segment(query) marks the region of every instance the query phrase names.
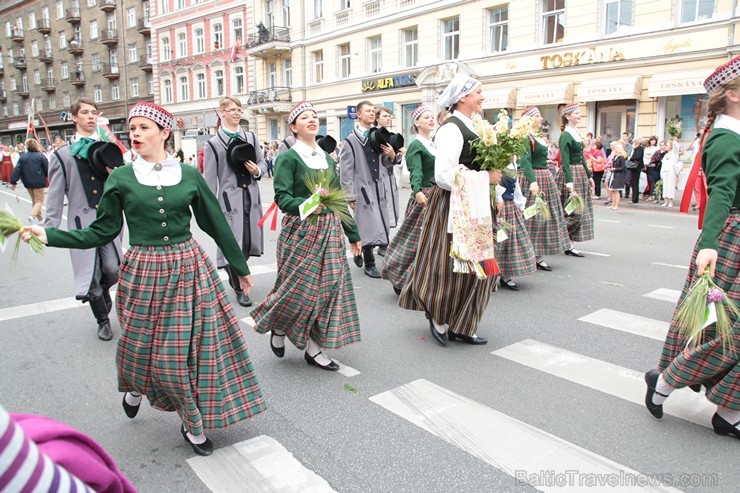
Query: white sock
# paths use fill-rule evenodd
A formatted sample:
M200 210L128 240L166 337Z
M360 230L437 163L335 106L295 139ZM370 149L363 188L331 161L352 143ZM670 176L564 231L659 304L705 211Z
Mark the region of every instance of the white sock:
M432 323L435 328L436 331L441 334L445 334L447 331L447 329L444 324L439 324L433 321L432 319Z
M326 366L332 363L332 360L323 354L320 346L311 339L309 339L308 344L306 351L308 355L312 357L318 364L322 366Z
M272 339L272 343L274 347L278 348L282 348L285 347L285 333L281 334L276 331L273 330L271 335Z
M198 435L194 435L187 431L186 430L186 434L188 438L192 443L197 444L201 444L205 442L206 441L206 437L204 433L202 433Z
M126 392L125 395L125 400L127 404L132 406L136 406L140 405L142 399L142 395L140 393L134 392Z
M667 398L676 388L669 385L665 379L662 373L661 373L658 378L656 385L656 391L653 395L652 402L657 405L661 405Z
M740 429L740 410L735 410L731 409L721 406L717 406L717 414L730 424L735 426L735 428Z

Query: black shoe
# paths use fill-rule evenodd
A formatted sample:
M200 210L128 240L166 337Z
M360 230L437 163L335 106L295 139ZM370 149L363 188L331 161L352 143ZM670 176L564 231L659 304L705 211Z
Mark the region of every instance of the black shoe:
M503 277L501 277L500 280L500 285L503 287L513 291L519 291L519 289L517 285L510 279L505 281Z
M271 331L270 336L270 346L273 353L279 358L280 358L284 357L285 351L285 346L281 347L277 347L273 345L273 337L278 336L281 336L279 335L274 333L274 331ZM283 335L280 335L284 337L284 333Z
M238 304L244 307L249 307L253 305L253 303L249 296L244 293L243 291L235 291Z
M582 253L575 249L572 248L567 250L563 253L568 256L572 256L582 258L585 256Z
M393 287L394 291L396 295L400 295L402 291L402 288Z
M385 256L387 251L387 247L379 247L377 253L380 256Z
M723 418L716 413L715 413L712 418L711 422L715 433L719 435L729 435L734 437L740 439L740 432L737 428L738 422L734 425L728 422Z
M105 321L105 322L98 324L97 335L100 340L106 341L110 341L113 337L112 330L109 321Z
M362 268L363 266L363 257L360 255L356 256L354 256L354 262L357 267Z
M443 346L447 346L448 340L448 331L444 333L439 333L436 329L433 323L432 318L429 314L425 314L429 322L430 331L433 337L439 344Z
M126 402L126 395L129 392L125 392L123 398L122 405L124 410L127 417L133 419L137 414L139 410L141 402L137 405L131 405Z
M537 262L536 266L538 270L541 270L549 272L553 270L552 269L548 264L543 261L539 261L541 262Z
M449 340L459 340L466 343L473 345L486 345L488 341L484 338L480 337L472 337L464 335L458 334L448 331Z
M330 360L330 363L326 365L322 365L315 361L315 356L310 356L307 351L304 354L304 358L309 365L313 365L327 371L339 371L339 365L335 362ZM316 357L317 356L322 353L317 353Z
M191 442L186 433L184 426L180 426L181 433L185 441L190 444L194 452L199 455L204 456L210 456L213 452L213 444L207 437L205 442L198 444Z
M378 279L381 278L381 274L377 267L373 265L374 266L366 266L364 269L364 273L368 276L372 278Z
M659 419L663 418L663 410L662 405L655 405L652 400L654 394L657 394L667 398L667 396L656 391L655 388L657 384L658 378L661 374L656 368L647 372L644 377L647 386L647 390L645 398L645 404L650 413L655 417Z

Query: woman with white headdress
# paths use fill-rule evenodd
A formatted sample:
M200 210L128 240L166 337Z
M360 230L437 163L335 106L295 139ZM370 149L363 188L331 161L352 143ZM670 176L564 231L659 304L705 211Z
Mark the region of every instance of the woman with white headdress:
M415 258L421 231L423 212L426 205L434 177L435 146L431 139L431 135L435 127L435 118L430 108L423 104L412 110L411 119L414 131L417 135L416 139L409 145L406 151L406 161L410 174L410 182L412 193L407 206L405 218L401 227L391 242L385 255L382 273L382 278L390 281L396 293L400 294L411 266Z
M438 105L452 110L452 114L436 132L435 183L431 188L424 216L416 259L400 296L399 305L404 309L424 311L429 321L431 334L438 343L446 347L448 340L457 340L475 345L487 344L487 340L477 336L478 326L489 300L495 281L495 275L477 275L474 270L481 264L473 259L493 260L493 245L496 232L494 211L490 206L489 184L498 184L501 178L501 171L481 171L479 165L473 163L476 153L470 142L478 138L471 118L475 113L482 114L483 95L480 81L459 73L449 84L440 97ZM451 257L451 247L461 238L469 251L476 251L467 261ZM483 248L477 248L464 240L474 238L491 240ZM480 216L473 221L468 214L473 208ZM463 194L459 194L461 182L465 184Z

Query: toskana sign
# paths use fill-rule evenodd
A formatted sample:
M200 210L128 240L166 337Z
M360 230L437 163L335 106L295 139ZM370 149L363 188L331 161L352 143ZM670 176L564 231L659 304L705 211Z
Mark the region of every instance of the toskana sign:
M392 89L414 86L416 85L416 78L417 74L402 74L396 76L373 79L367 79L362 82L362 92L368 92Z
M593 47L577 51L571 51L542 56L540 59L543 65L543 69L547 69L582 65L607 62L619 61L625 59L624 55L620 48L599 48Z

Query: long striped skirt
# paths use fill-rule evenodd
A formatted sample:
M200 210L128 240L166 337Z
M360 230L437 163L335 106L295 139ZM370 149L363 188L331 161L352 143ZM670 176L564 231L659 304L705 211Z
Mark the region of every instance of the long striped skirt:
M361 340L359 321L352 281L346 255L345 238L341 222L335 214L319 214L315 226L293 215L284 215L277 245L277 261L278 273L274 286L264 301L252 310L251 314L255 321L255 332L266 333L273 330L285 333L290 341L299 349L305 349L310 338L324 349L336 349Z
M176 411L189 431L194 434L202 433L203 429L222 428L264 411L266 406L252 366L239 324L214 265L197 242L192 239L179 244L164 246L134 246L126 252L120 271L119 287L116 298L116 307L122 332L117 348L118 387L121 392L139 392L146 396L152 407L165 411Z
M390 281L394 288L400 290L405 283L416 255L422 224L424 207L419 205L412 194L408 203L404 220L402 225L388 247L384 260L382 272L382 278ZM427 187L421 190L428 199L431 188Z
M508 237L505 241L496 244L496 257L502 276L506 279L513 277L527 275L536 272L536 261L535 252L525 225L525 221L522 213L512 200L504 200L501 218L512 226L511 231L507 233Z
M728 349L723 348L722 342L711 326L705 329L701 344L687 347L687 341L680 337L675 322L671 323L664 345L658 368L662 371L667 382L672 386L679 388L698 384L702 384L708 388L707 397L712 403L740 411L740 319L734 319L733 324L733 333L732 346ZM718 258L715 270L714 280L736 304L740 303L740 212L733 212L728 217L723 230L719 236ZM688 275L679 299L679 305L689 293L689 287L698 279L695 260L699 249L697 243L693 253ZM674 313L674 322L678 309L678 304Z
M594 239L595 235L594 230L594 218L592 197L588 174L581 164L571 166L574 190L583 198L584 204L584 210L581 214L574 213L565 216L568 234L571 241L578 242L586 241ZM569 193L566 186L564 175L561 171L558 176L558 182L561 193L561 201L563 208L569 199Z
M571 248L571 242L569 238L559 193L555 181L549 169L534 169L535 177L538 185L544 196L543 200L547 203L551 211L551 216L550 220L544 220L538 215L524 221L537 257L538 256L560 254ZM521 190L528 195L526 207L533 205L534 197L529 191L530 182L522 175L520 179Z
M453 260L449 255L452 236L447 233L448 216L450 205L450 192L436 186L432 186L422 224L422 228L416 257L399 300L399 307L410 310L423 311L430 315L436 323L449 324L449 330L454 333L471 336L476 334L479 324L495 285L496 275L480 281L474 274L453 273Z

